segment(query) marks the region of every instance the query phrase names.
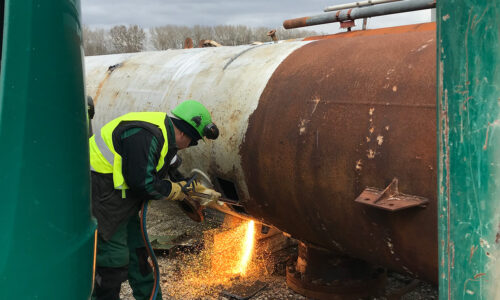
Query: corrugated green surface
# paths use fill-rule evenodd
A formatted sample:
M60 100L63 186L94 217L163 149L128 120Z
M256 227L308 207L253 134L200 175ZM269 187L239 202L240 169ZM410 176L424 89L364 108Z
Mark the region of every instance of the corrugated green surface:
M95 222L91 219L89 193L89 167L86 116L86 107L84 99L83 66L81 46L80 1L60 0L49 1L7 0L5 7L5 18L4 41L0 87L0 189L2 208L0 212L0 299L89 299L92 281L93 246Z
M438 71L439 165L439 215L440 299L500 299L500 286L499 282L500 266L500 142L500 42L500 0L439 0L437 17L438 27Z

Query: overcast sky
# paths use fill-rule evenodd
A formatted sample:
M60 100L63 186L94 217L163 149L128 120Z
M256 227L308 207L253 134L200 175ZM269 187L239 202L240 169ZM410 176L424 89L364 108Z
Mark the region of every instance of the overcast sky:
M170 24L191 26L196 25L206 25L213 26L218 25L241 24L253 27L265 26L271 29L281 27L284 20L292 18L308 16L322 13L325 6L353 2L353 0L288 0L284 1L268 0L81 0L83 23L91 27L102 27L109 28L115 25L137 24L145 28ZM372 18L368 22L368 28L374 28L428 22L430 18L430 10ZM328 25L314 26L307 28L324 32L336 32L339 26L337 23ZM357 21L356 25L361 26L361 21Z

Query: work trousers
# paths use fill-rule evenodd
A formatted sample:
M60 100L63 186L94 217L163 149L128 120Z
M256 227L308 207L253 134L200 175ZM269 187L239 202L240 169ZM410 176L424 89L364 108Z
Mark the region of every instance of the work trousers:
M128 219L125 223L121 224L109 240L105 241L99 237L97 245L96 272L96 276L94 290L92 297L93 300L119 300L120 289L122 282L128 279L133 292L134 297L138 300L149 299L154 283L154 277L152 269L147 260L148 256L142 237L138 215L134 215ZM161 291L159 291L157 299L162 300Z

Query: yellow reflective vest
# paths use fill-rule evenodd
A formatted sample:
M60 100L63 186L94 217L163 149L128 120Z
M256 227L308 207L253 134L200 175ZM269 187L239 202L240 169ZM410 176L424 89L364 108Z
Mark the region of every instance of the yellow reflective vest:
M113 181L115 189L120 189L124 190L128 188L123 176L122 169L122 157L116 151L113 144L113 131L124 121L132 121L145 122L153 124L160 128L164 139L163 145L156 169L158 172L163 166L168 150L168 145L167 130L165 125L166 113L162 112L132 112L126 114L111 121L106 124L100 129L96 130L94 134L90 137L89 142L90 158L91 170L103 174L113 174Z

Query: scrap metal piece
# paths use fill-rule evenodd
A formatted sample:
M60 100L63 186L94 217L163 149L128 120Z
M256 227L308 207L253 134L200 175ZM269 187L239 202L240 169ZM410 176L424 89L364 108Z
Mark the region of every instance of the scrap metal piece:
M371 206L390 211L397 211L417 206L424 207L429 201L427 198L400 193L398 189L398 179L394 178L390 184L383 190L371 187L367 187L355 200L356 202Z
M267 283L257 280L250 285L240 284L232 285L229 289L221 291L221 295L233 299L243 300L252 298L254 296L259 292L267 287Z
M189 235L185 232L179 235L160 235L156 236L154 235L150 237L152 247L155 251L161 255L167 255L172 258L180 253L195 253L199 251L203 248L203 242L201 236Z
M150 239L154 250L170 250L176 247L189 248L193 248L197 246L200 242L199 238L195 236L189 235L185 232L179 235L152 235Z
M276 43L277 41L278 43L278 39L276 35L276 30L274 29L272 30L270 30L267 34L267 36L271 37L272 41Z
M191 38L187 37L184 42L184 44L183 48L185 49L189 49L193 48L193 42Z
M223 45L215 41L211 40L200 40L198 45L200 48L213 47L220 47Z
M159 236L152 235L150 238L151 244L154 250L162 250L167 251L175 247L176 245L174 242L174 240L179 237L176 235L171 235Z

